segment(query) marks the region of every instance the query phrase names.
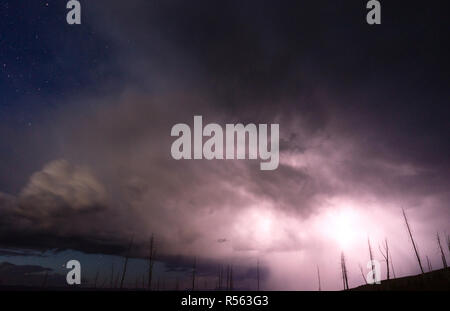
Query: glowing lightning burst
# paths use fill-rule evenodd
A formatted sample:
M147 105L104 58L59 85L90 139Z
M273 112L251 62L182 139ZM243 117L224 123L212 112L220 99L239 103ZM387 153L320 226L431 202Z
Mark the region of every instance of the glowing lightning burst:
M342 249L346 249L352 247L359 238L358 234L361 232L361 218L359 214L353 209L349 208L340 208L340 209L328 211L324 217L322 225L322 229L327 236L332 238L339 244Z

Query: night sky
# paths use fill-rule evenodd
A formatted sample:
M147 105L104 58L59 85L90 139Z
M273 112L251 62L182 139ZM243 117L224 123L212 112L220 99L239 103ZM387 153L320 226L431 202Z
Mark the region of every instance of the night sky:
M118 271L133 236L131 269L126 282L131 286L145 274L150 235L156 236L158 259L155 276L168 287L189 279L189 269L196 256L201 286L214 287L219 265L234 265L236 288L254 288L256 260L261 261L263 289L317 290L316 267L320 267L324 289L340 289L340 253L346 253L351 288L362 283L358 265L368 261L367 238L371 240L378 260L383 260L377 246L387 237L398 277L419 273L400 209L406 209L423 261L427 255L436 269L442 265L435 238L438 231L444 241L450 231L450 82L448 1L382 1L382 25L367 25L365 1L201 1L107 0L82 1L82 25L66 24L66 1L0 1L0 263L0 273L8 282L38 284L40 279L23 279L24 273L32 272L38 275L50 270L53 282L64 282L62 267L68 259L80 259L90 280L98 270L106 284L113 263ZM276 171L261 171L257 160L174 160L170 154L172 126L178 123L193 124L193 115L202 115L205 123L278 123L280 127L280 165Z

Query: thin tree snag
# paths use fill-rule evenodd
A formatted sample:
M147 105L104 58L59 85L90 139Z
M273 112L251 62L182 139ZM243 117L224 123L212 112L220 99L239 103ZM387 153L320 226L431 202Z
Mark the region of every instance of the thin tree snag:
M419 254L418 249L415 242L411 232L410 226L404 209L402 207L402 210L404 218L408 231L410 237L414 250L416 257L418 261L419 266L422 273L423 275L424 273L424 272Z

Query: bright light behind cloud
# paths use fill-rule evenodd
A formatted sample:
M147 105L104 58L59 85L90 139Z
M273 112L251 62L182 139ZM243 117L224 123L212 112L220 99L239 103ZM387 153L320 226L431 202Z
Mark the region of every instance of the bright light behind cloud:
M323 237L334 242L338 248L345 252L353 252L358 247L366 242L368 237L375 238L383 237L383 226L379 219L386 219L385 217L379 218L383 215L374 216L377 210L374 206L370 207L366 204L358 204L350 200L336 199L331 202L330 207L323 209L315 224L318 231ZM362 208L364 206L369 208Z
M242 241L251 241L254 248L257 249L265 249L269 247L277 236L277 232L280 228L280 224L276 222L276 217L274 217L274 213L269 209L252 207L254 208L249 208L240 213L235 222L235 234L236 238Z
M326 222L324 229L327 235L335 240L339 244L342 249L347 249L353 245L357 241L358 235L360 231L361 216L353 209L345 207L337 210L332 210L328 212L324 215L324 222Z

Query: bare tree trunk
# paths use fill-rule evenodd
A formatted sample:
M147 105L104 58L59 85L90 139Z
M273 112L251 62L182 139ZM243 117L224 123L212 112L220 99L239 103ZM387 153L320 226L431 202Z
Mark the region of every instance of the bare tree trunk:
M96 274L94 281L94 288L97 288L97 283L99 275L99 269L101 268L98 268Z
M105 288L108 281L108 277L105 277L103 282L100 287L103 288Z
M195 285L196 269L196 257L194 257L193 267L192 274L192 290L195 290Z
M376 279L374 263L373 263L374 261L373 254L370 241L370 238L368 238L369 257L370 257L372 273L373 280L375 281Z
M317 270L318 282L318 291L321 291L321 284L320 273L319 266L317 266Z
M395 280L396 276L393 263L392 256L391 252L389 251L390 256L388 257L390 257L390 261L393 275L393 276Z
M226 284L226 288L227 292L229 290L230 278L230 267L231 266L227 265L227 269L226 273L227 273Z
M343 287L345 291L346 289L345 276L344 259L344 255L345 254L341 253L341 269L342 273Z
M216 286L216 290L220 290L221 276L221 265L219 265L218 270L218 278Z
M111 275L110 288L112 289L114 286L114 261L112 264L111 271Z
M421 271L423 275L424 273L424 272L421 261L416 244L413 238L409 224L406 214L404 209L402 209L403 214L404 218L408 231L415 253Z
M43 288L47 287L48 274L48 270L47 270L44 276L44 279L42 285Z
M223 266L221 263L220 267L219 278L219 290L222 290L222 286L224 275L223 270Z
M219 289L222 290L223 288L222 283L223 285L224 273L223 265L221 263L220 268L220 278Z
M233 289L233 267L231 264L230 271L230 291L234 290Z
M428 256L426 256L427 263L428 267L428 271L431 272L432 270L432 266L430 261L429 260Z
M450 253L450 235L447 235L447 242L448 250Z
M360 271L365 284L367 285L368 284L364 273L363 270L363 269L360 263L359 265Z
M257 291L261 290L260 289L260 280L259 265L259 260L257 260Z
M447 264L446 259L441 243L439 233L437 233L437 243L438 243L441 254L442 261L443 263L443 267L446 268L447 268Z
M148 272L148 282L147 286L148 290L151 290L152 283L153 269L155 254L154 240L154 236L153 233L150 239L149 251Z
M126 274L128 261L129 259L130 252L132 247L134 236L135 235L133 235L130 242L127 252L125 260L120 284L120 289L124 288L123 287L124 279Z
M379 245L379 248L380 252L384 258L386 263L387 275L387 280L391 279L390 278L389 260L389 251L387 239L385 239L385 241L384 248L385 252L384 254Z
M118 270L115 281L114 288L118 288L120 276L120 272Z
M349 289L348 282L347 270L346 266L344 253L342 251L341 256L341 266L343 282L344 290L348 290Z

